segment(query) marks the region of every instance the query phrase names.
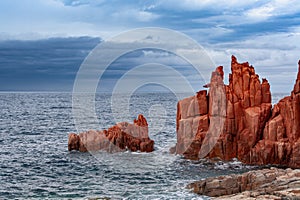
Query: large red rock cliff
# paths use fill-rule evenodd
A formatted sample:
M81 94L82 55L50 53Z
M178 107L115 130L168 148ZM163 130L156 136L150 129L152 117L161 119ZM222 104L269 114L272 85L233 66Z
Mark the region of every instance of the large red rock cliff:
M229 76L229 84L225 85L223 82L224 71L222 66L218 67L215 72L212 73L211 82L204 87L210 87L208 95L206 90L199 91L195 96L184 99L178 102L177 111L177 136L176 153L181 154L190 159L196 159L206 157L212 158L217 157L223 160L229 160L236 158L245 163L254 164L276 164L293 167L300 167L300 60L299 63L299 70L297 80L291 95L281 100L272 109L270 86L266 79L260 80L253 67L247 63L238 63L236 58L232 55L231 70L232 72Z
M68 143L68 151L77 150L82 152L91 151L95 151L102 150L110 152L124 151L124 150L128 149L131 151L152 152L154 149L154 141L149 138L148 133L148 123L143 115L139 115L137 120L136 118L133 124L128 123L124 122L119 123L112 127L107 130L98 131L92 130L78 134L72 133L69 134Z

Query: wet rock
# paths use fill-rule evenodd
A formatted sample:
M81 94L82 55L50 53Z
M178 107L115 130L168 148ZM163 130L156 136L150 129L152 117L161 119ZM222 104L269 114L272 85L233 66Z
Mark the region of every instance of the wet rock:
M131 151L152 152L154 149L154 141L149 138L148 133L148 125L146 120L143 115L139 115L137 120L136 118L133 124L128 123L124 122L119 123L112 127L107 130L98 131L94 130L89 130L89 131L77 134L73 133L69 133L68 148L69 151L76 150L83 152L90 151L95 151L104 150L109 152L113 152L124 151L128 149Z

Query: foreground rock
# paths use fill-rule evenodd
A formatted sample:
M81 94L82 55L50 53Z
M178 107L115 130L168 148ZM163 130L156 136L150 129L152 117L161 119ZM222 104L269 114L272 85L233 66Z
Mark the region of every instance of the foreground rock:
M251 171L243 174L238 175L234 174L232 175L222 176L215 178L208 178L204 180L198 181L188 185L188 188L192 189L195 193L212 197L220 197L216 199L300 199L300 170L285 169L270 168L272 169L267 169Z
M146 120L143 115L139 115L137 120L134 120L134 123L132 124L125 122L119 123L112 127L107 130L98 131L92 130L78 134L72 133L69 134L68 147L68 151L77 150L83 152L90 151L94 151L103 150L111 152L123 151L127 149L131 151L152 152L154 149L154 141L149 138L148 133L148 125Z
M270 86L266 79L260 80L253 67L246 63L238 63L235 57L232 55L231 70L232 72L229 76L229 85L223 84L223 67L219 67L212 74L211 82L205 87L210 87L208 95L206 90L200 91L195 96L184 99L178 102L177 111L177 143L175 149L176 153L181 154L190 159L196 159L206 157L213 158L217 157L223 160L230 160L233 158L237 158L241 161L248 164L275 164L292 167L300 167L300 60L299 63L299 70L295 85L291 95L281 100L272 108Z

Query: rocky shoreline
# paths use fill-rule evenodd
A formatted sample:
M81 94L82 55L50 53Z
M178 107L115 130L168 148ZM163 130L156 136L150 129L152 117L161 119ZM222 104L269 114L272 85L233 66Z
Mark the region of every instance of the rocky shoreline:
M209 178L189 184L187 187L197 194L212 197L215 199L243 199L247 200L258 199L300 199L300 169L293 170L289 168L287 169L281 169L272 167L269 169L255 170L244 173L239 175L235 174L217 177L213 177Z
M266 78L260 80L253 67L247 63L238 63L236 58L232 55L231 68L231 74L229 74L229 84L225 85L223 81L224 77L223 66L218 67L212 74L211 82L204 87L209 87L209 91L199 91L195 96L184 99L178 102L177 111L177 145L171 150L189 159L197 159L201 158L216 159L227 161L236 158L243 163L262 166L274 165L280 167L291 167L286 169L274 168L255 170L244 173L209 178L189 184L188 186L194 193L220 199L300 199L300 74L300 60L298 64L298 72L295 83L290 95L282 99L275 105L271 105L271 97L270 86ZM289 168L299 168L294 170Z
M209 87L209 91L204 90L200 91L194 96L179 101L177 107L176 125L177 137L176 147L171 148L171 152L183 155L185 158L198 160L204 158L229 161L235 158L245 164L265 166L272 165L283 167L291 167L286 169L273 168L250 171L239 175L235 174L209 178L189 184L188 187L195 193L221 199L300 199L300 64L300 60L298 64L298 73L295 84L290 96L285 97L273 106L271 102L271 94L269 82L264 78L260 82L259 75L255 73L254 67L247 63L238 63L236 58L232 55L231 68L232 72L229 76L229 84L225 86L223 67L219 67L212 73L211 80L205 87ZM143 115L139 115L137 120L132 124L125 122L119 123L107 130L95 131L89 131L77 134L73 133L69 134L68 151L77 150L82 152L103 150L111 152L130 150L131 151L152 152L154 148L154 141L149 138L148 131L148 124ZM289 168L297 168L293 170Z

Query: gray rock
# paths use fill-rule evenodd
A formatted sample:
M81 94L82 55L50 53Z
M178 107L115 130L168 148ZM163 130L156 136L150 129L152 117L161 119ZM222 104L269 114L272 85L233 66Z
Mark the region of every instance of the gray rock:
M188 188L192 189L192 191L200 195L204 195L212 197L217 197L216 199L261 199L285 199L300 200L300 170L269 168L271 169L266 169L250 171L239 175L234 174L232 175L222 176L214 178L209 178L189 184Z

